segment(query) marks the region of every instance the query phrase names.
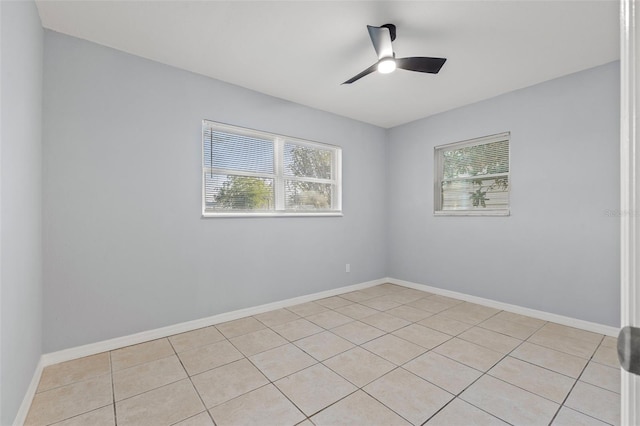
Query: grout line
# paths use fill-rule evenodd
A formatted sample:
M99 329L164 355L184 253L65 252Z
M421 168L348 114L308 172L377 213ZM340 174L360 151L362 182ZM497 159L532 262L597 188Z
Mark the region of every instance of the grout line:
M170 339L167 336L167 339L174 352L174 356L177 358L181 366L189 381L199 398L204 408L204 412L208 412L207 413L211 418L211 415L208 411L208 409L197 388L193 382L192 379L177 352L177 351L174 346ZM193 416L190 417L194 417L200 414L201 413L198 413ZM181 419L179 422L186 420L187 419ZM171 383L176 383L178 381L173 382ZM183 380L184 379L180 379L179 381Z
M358 392L362 390L361 389L355 385L356 389L343 397L321 409L306 418L310 421L315 425L315 424L311 419L311 417L313 417L326 410L342 401ZM337 375L339 373L333 372ZM327 368L329 367L324 366Z
M573 391L575 387L586 370L590 362L592 362L594 357L597 350L602 344L606 336L603 336L600 342L587 362L576 380L570 390L567 394L559 408L553 417L552 422L556 417L562 407L564 407L566 402ZM565 407L584 415L597 420L601 422L609 424L609 423L603 420L583 412L575 408L569 407ZM602 389L607 390L596 385L591 385ZM582 383L590 384L586 382Z
M118 424L117 415L116 403L115 392L115 386L113 374L112 352L113 351L109 351L108 353L109 357L109 366L111 379L112 391L112 400L113 408L114 420L115 426L119 425Z
M266 386L271 385L293 405L305 418L305 420L309 418L300 407L297 406L283 391L279 389L275 382L270 379L252 360L245 356L245 359L269 382L264 385L250 391L246 392L231 399L222 403L217 405L217 406L228 403L230 401L238 398L256 390L262 388ZM276 380L276 381L289 376L305 369L313 366L319 364L316 362L315 363L300 370L291 373L283 377ZM315 361L317 361L315 358L311 357Z

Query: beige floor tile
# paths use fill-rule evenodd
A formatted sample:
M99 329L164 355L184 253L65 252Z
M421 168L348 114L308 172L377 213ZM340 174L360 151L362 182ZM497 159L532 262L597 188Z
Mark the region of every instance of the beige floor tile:
M324 361L325 365L357 386L362 387L395 368L395 365L374 354L356 346L355 348Z
M411 425L395 413L373 398L362 391L357 391L317 414L311 418L312 422L317 426L342 426L365 425L370 426Z
M191 417L201 412L205 409L199 397L190 381L186 379L142 394L116 403L117 426L164 425L170 425Z
M552 423L553 426L606 426L607 424L587 415L580 413L565 406L563 406L559 411L556 417Z
M186 351L178 354L179 357L187 372L191 376L243 358L243 356L232 344L225 340L220 342Z
M562 375L515 358L507 356L489 371L488 374L533 393L561 404L575 383L575 379Z
M503 356L503 354L457 338L453 338L434 349L435 352L448 357L478 370L486 371L498 362Z
M337 312L333 311L326 311L321 313L308 316L306 319L325 329L330 329L353 321L352 318Z
M427 291L411 288L405 287L400 291L396 294L411 294L421 297L419 298L434 296L435 294Z
M411 324L410 322L400 318L387 314L383 312L379 312L370 316L360 319L360 321L368 324L387 332L391 332L393 331Z
M78 415L89 412L113 403L111 377L110 373L38 393L34 396L25 424L26 426L35 425L44 425L62 421Z
M456 398L425 424L429 426L506 426L509 424L469 404L458 398Z
M570 354L584 358L590 358L594 353L599 343L572 337L556 333L557 332L540 329L528 339L529 342Z
M353 301L345 299L341 297L337 296L327 297L329 298L320 299L315 302L330 309L334 309L354 303Z
M342 307L335 309L336 311L355 319L359 320L359 319L370 316L378 312L374 309L360 304L355 302L354 304Z
M496 315L495 318L518 323L527 326L539 328L543 326L546 322L546 321L535 318L514 313L506 311L502 311Z
M307 419L302 422L297 424L296 426L316 426L309 420Z
M175 353L173 348L167 338L156 340L135 345L112 351L111 356L112 369L115 371L131 367L140 364L167 357Z
M357 388L349 382L332 371L322 364L317 364L275 382L276 386L301 410L308 416L310 416L357 390Z
M455 306L462 303L467 303L462 300L446 296L440 295L435 295L430 297L431 300L446 304L450 306L450 307Z
M432 296L430 297L422 298L406 304L406 305L419 309L424 310L433 314L441 312L455 305L455 304L450 303L433 298L437 296Z
M501 310L467 302L465 302L454 306L442 312L442 315L452 319L471 324L478 324L497 314Z
M407 363L402 367L404 368L453 394L458 394L461 392L482 375L481 372L465 365L433 352L428 352Z
M344 298L353 302L359 303L359 302L370 299L376 297L376 295L371 295L362 291L358 290L360 291L355 291L347 293L341 294L340 297Z
M616 393L579 381L578 381L565 402L565 406L605 422L616 425L620 424L620 396Z
M280 347L254 355L249 359L272 381L274 381L315 364L317 361L294 345L290 343Z
M576 379L581 373L588 361L589 360L569 354L526 342L513 351L510 356L529 362Z
M396 336L411 342L428 349L435 347L452 338L451 336L417 324L412 324L408 326L398 330L392 334Z
M619 394L621 390L621 376L620 369L601 364L594 362L590 362L587 366L580 378L581 381L600 387Z
M363 390L413 424L421 425L454 397L450 394L400 367L369 384Z
M354 321L330 330L339 336L344 338L357 345L359 345L381 336L386 333L374 327L363 323L359 321Z
M216 327L225 337L229 339L260 330L266 328L264 324L252 317L247 317L215 325Z
M275 425L293 425L305 420L305 416L273 385L269 384L211 409L210 412L217 426L234 426L241 425L245 426L270 424Z
M512 337L517 339L524 340L528 338L540 328L536 326L527 325L516 322L510 321L500 318L496 315L479 324L480 327Z
M304 319L300 319L282 324L272 327L272 329L285 338L290 341L294 341L324 331L324 329Z
M269 383L267 379L252 363L245 359L239 360L194 376L192 378L192 382L207 408L211 408Z
M596 351L593 357L593 361L612 367L617 368L620 366L617 354L617 348L601 345Z
M226 339L214 326L211 326L171 336L168 338L177 353L214 343Z
M188 377L181 363L176 355L172 356L142 364L126 369L117 371L113 373L113 387L116 401L131 397Z
M431 313L409 306L403 305L385 311L386 313L400 318L410 322L417 322L422 320L432 315Z
M186 419L180 422L175 424L174 426L215 426L209 414L206 411L197 415Z
M386 295L395 294L403 291L406 288L392 284L383 284L379 285L360 290L365 293L377 296L382 296Z
M600 344L603 338L603 335L571 327L549 322L540 329L542 330L577 339L585 340L591 343Z
M62 386L106 374L111 373L110 357L108 352L102 353L48 366L44 368L37 391L40 392L57 387Z
M112 404L98 409L54 424L54 426L115 426L114 407Z
M251 356L256 354L288 343L287 340L282 337L272 330L270 329L264 329L230 339L230 342L247 357Z
M313 335L297 341L294 344L316 359L322 361L350 349L354 347L352 343L330 332L326 331L321 333Z
M360 302L361 304L380 311L384 311L392 308L400 306L401 304L389 298L391 296L382 296Z
M397 365L401 365L407 362L428 350L427 349L405 340L390 334L388 334L383 336L362 345L363 348Z
M255 315L254 314L254 319L255 318L267 326L271 327L293 321L299 319L300 317L294 313L284 308Z
M417 323L427 327L450 335L455 336L474 326L462 322L445 317L439 314L429 317Z
M434 295L432 293L424 292L417 290L411 289L407 289L402 291L389 295L390 299L402 304L410 303L419 299L423 298Z
M301 304L287 307L287 309L300 316L305 317L327 311L328 309L320 304L313 302L308 302Z
M609 336L605 336L601 344L601 346L603 346L613 348L617 348L617 338L615 337Z
M477 344L504 354L506 354L510 352L523 342L522 341L493 331L478 327L474 327L458 335L458 338Z
M541 397L487 375L484 375L461 394L460 398L493 415L511 424L524 425L548 425L558 409L559 405Z

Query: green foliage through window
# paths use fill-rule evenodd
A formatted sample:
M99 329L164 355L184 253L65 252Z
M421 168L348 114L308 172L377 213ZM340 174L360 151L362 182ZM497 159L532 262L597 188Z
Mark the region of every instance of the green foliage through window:
M436 154L437 179L439 179L439 190L436 195L436 212L485 210L508 211L509 201L509 134L502 134L470 141L437 147Z

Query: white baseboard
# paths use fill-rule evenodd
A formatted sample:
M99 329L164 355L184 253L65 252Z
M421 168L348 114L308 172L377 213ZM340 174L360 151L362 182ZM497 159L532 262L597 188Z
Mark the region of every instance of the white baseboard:
M385 279L378 279L325 291L292 298L280 301L224 313L204 318L146 331L138 333L54 352L43 354L42 359L43 366L46 366L124 347L170 336L253 315L298 304L333 296L385 283Z
M38 386L44 367L50 365L125 347L233 320L269 311L362 289L385 283L389 283L450 297L536 318L615 337L620 332L618 328L541 311L448 290L389 277L379 279L261 305L220 314L204 318L94 343L67 349L42 355L16 417L13 425L22 425L25 420Z
M13 424L17 426L23 426L37 389L44 367L54 364L117 349L128 346L181 333L277 309L329 297L386 283L385 279L378 279L347 286L252 307L224 313L196 320L186 322L112 339L44 354L41 357Z
M560 315L519 306L457 292L389 277L380 281L383 281L406 287L425 291L466 301L506 311L536 318L605 335L616 337L621 329L613 327Z
M41 357L35 369L34 374L17 413L13 425L16 426L22 426L25 422L32 402L37 390L44 367L43 361L42 357Z

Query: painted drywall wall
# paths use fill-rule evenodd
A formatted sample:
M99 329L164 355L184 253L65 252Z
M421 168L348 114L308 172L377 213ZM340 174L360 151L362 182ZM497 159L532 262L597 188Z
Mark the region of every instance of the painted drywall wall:
M382 129L261 94L47 30L45 36L44 131L44 351L49 352L243 308L383 277L386 273L383 231L386 221L384 182L386 132ZM343 217L201 219L201 119L207 119L341 146L343 150ZM351 264L351 273L345 273L345 263Z
M389 214L389 276L612 326L619 324L619 63L611 63L400 126L389 131L390 147L388 165L390 209ZM507 131L511 131L511 217L433 217L434 146Z
M0 285L1 289L0 372L0 425L12 424L33 375L42 351L42 300L41 153L43 32L35 2L0 2L1 28L1 75L0 216Z

